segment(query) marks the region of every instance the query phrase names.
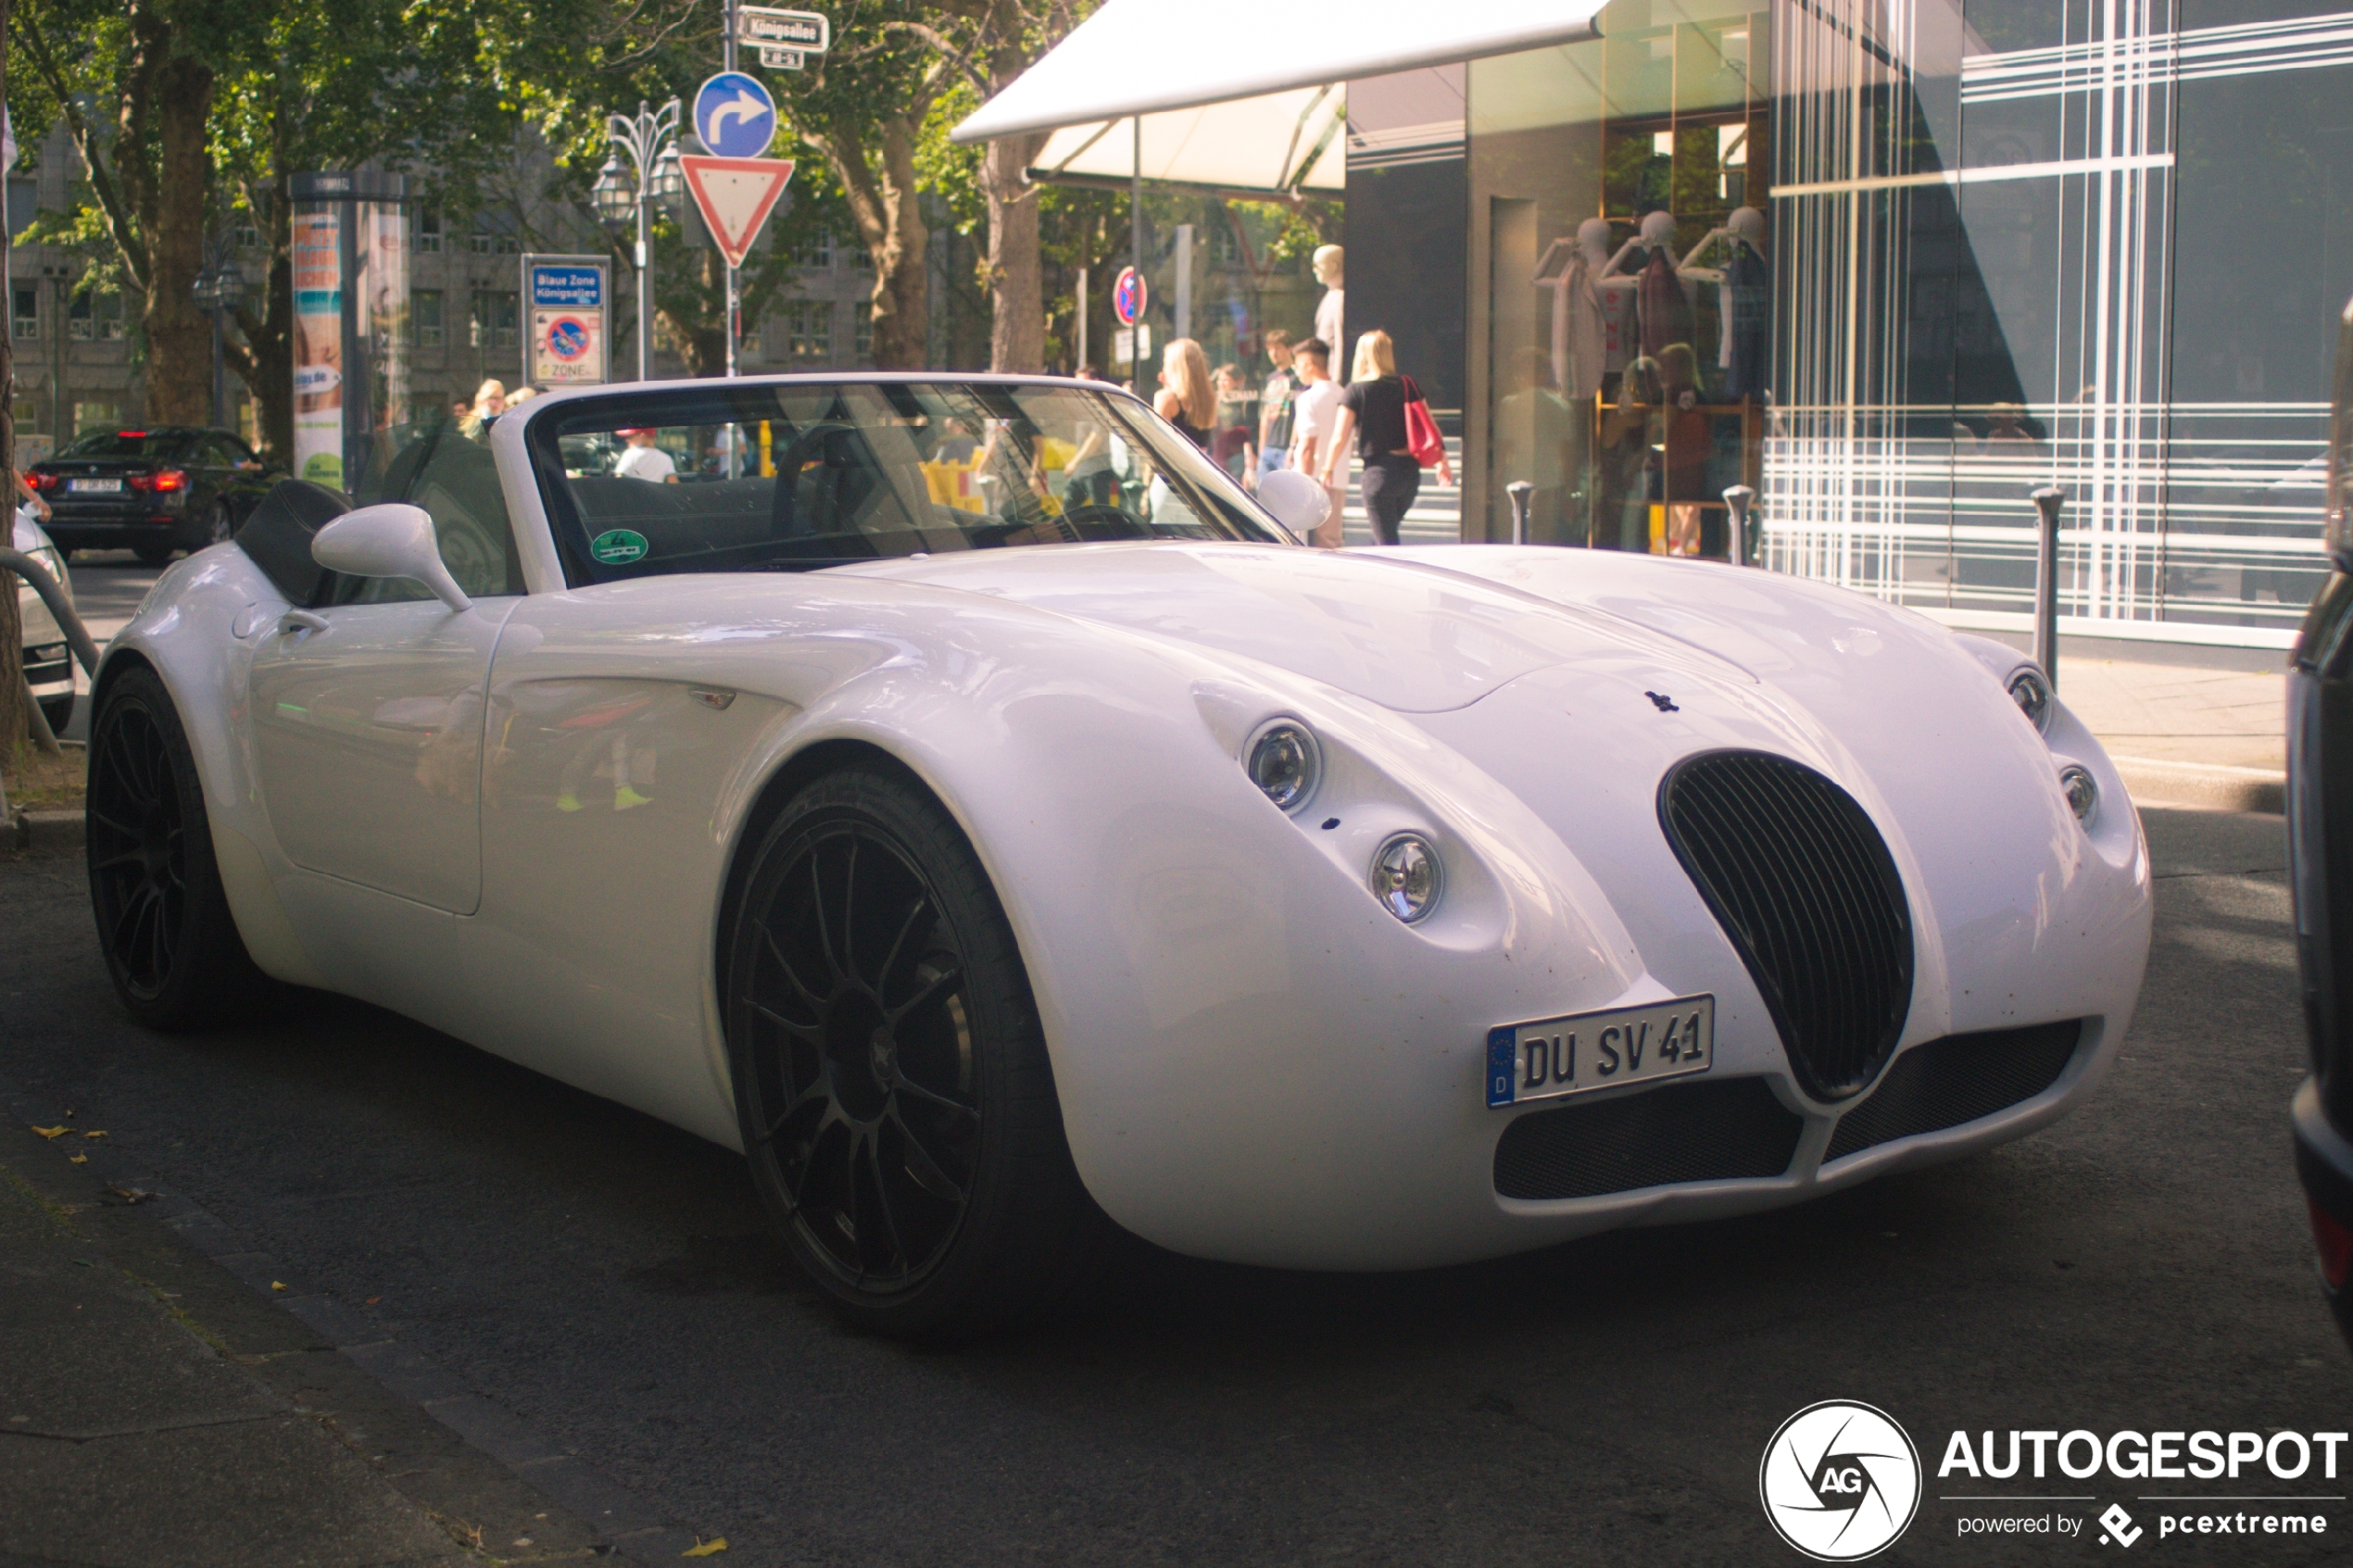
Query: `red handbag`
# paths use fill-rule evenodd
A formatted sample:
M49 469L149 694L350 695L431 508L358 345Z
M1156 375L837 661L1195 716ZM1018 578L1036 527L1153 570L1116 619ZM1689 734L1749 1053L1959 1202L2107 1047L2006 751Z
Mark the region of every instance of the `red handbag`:
M1404 415L1408 450L1421 467L1431 468L1445 460L1445 449L1443 438L1417 385L1410 376L1402 377L1405 399Z

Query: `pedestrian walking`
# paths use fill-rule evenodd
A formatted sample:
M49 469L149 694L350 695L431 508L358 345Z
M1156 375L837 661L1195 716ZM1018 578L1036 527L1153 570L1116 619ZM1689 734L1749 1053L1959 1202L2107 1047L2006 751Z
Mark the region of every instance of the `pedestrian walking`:
M1323 455L1334 449L1342 388L1328 373L1329 347L1321 338L1310 337L1297 345L1292 354L1292 370L1298 383L1290 415L1294 439L1288 461L1294 470L1315 478L1324 485L1329 505L1325 521L1314 531L1310 543L1319 548L1340 548L1343 542L1342 506L1345 493L1324 473Z
M1385 332L1376 328L1359 336L1352 366L1350 384L1342 394L1333 445L1322 459L1325 483L1345 480L1345 450L1353 435L1361 465L1360 490L1377 544L1397 546L1402 521L1419 491L1422 463L1414 454L1408 429L1408 405L1424 403L1417 387L1398 373L1391 339ZM1451 466L1441 448L1434 462L1442 484L1453 484Z
M489 425L505 410L507 393L504 383L494 378L483 382L477 391L473 404L465 416L461 427L461 433L470 439L482 440Z
M1205 356L1198 341L1178 337L1166 344L1159 377L1161 388L1154 399L1154 409L1205 452L1216 417L1216 398Z
M1300 385L1293 370L1294 350L1289 334L1281 329L1271 329L1263 334L1263 345L1274 370L1264 385L1261 397L1258 446L1259 459L1252 482L1285 466L1291 443L1293 420L1292 403Z

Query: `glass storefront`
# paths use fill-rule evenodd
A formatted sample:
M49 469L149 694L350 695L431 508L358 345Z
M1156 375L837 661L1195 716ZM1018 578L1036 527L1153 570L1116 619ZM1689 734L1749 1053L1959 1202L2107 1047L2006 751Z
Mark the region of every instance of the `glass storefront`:
M2329 341L2353 282L2353 117L2347 15L2270 0L2136 0L2103 7L2037 0L1615 0L1595 41L1473 62L1466 77L1470 276L1464 536L1510 538L1512 482L1530 485L1529 537L1565 545L1720 556L1728 553L1721 490L1739 482L1759 489L1764 565L1846 584L1980 627L2024 624L2034 583L2032 487L2055 483L2068 492L2060 612L2072 630L2110 635L2284 646L2322 573L2318 524Z

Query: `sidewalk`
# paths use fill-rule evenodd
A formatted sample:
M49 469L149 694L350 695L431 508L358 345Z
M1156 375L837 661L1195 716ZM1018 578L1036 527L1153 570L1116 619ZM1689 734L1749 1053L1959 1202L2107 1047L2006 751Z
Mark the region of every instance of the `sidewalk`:
M2158 648L2136 658L2106 643L2097 653L2075 652L2062 642L2057 685L2062 701L2100 738L2137 803L2280 813L2284 808L2285 752L2285 654L2228 649Z
M316 1339L298 1318L277 1309L138 1208L167 1206L71 1165L66 1141L98 1148L74 1128L47 1142L12 1119L0 1131L0 1568L86 1564L118 1568L288 1568L573 1562L599 1554L596 1535Z

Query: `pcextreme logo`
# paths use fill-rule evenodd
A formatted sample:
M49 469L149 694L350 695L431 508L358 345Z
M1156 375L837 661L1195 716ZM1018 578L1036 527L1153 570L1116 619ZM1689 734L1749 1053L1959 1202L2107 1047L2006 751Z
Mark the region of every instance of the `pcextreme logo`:
M1895 1542L1911 1524L1921 1499L1922 1465L1917 1449L1901 1425L1876 1407L1853 1401L1827 1399L1802 1410L1783 1423L1767 1445L1759 1474L1760 1497L1768 1520L1790 1547L1818 1562L1845 1562L1869 1558Z

